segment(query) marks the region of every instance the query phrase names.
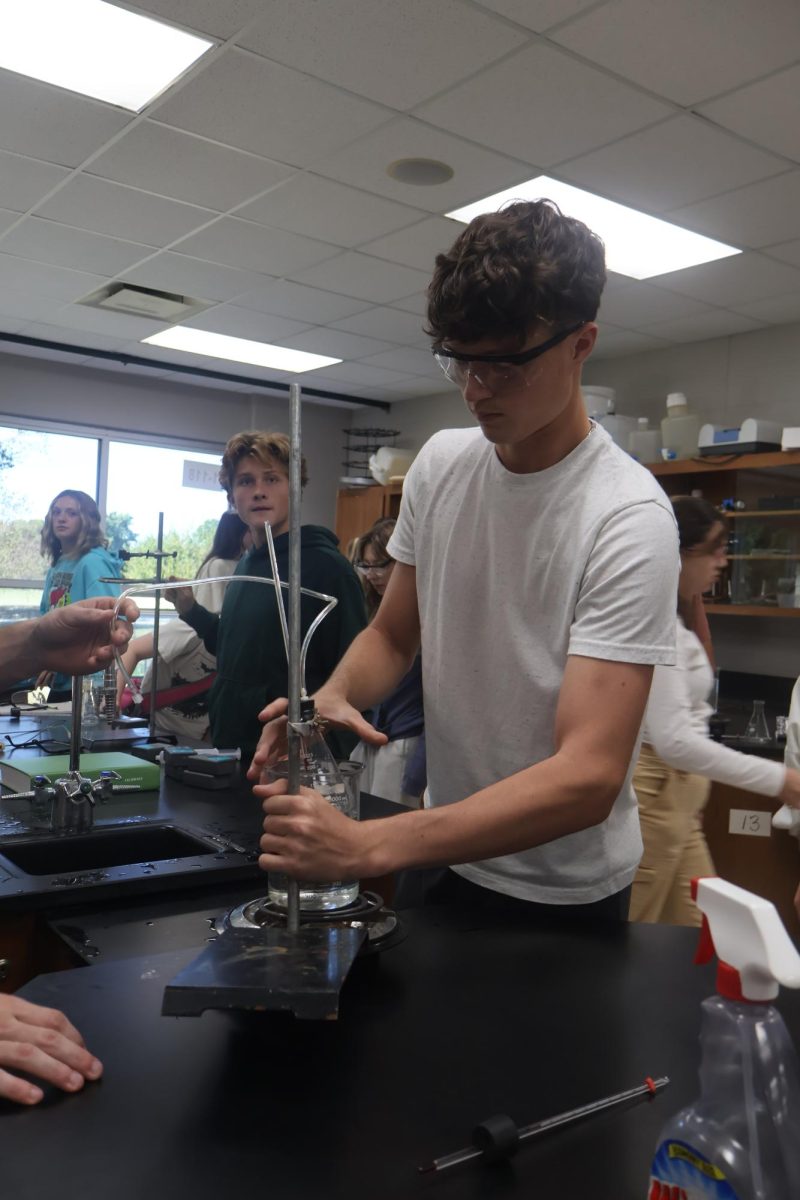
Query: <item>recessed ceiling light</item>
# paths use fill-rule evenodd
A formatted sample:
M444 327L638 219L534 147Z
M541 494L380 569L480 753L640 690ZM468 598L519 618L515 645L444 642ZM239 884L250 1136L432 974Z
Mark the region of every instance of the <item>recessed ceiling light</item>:
M175 326L141 340L143 344L149 344L230 361L239 362L295 373L301 373L340 363L340 359L236 337L183 326Z
M738 254L741 250L543 175L446 214L450 218L466 222L481 214L497 211L505 205L516 200L550 199L557 203L564 214L581 220L605 242L607 269L637 279L644 279Z
M453 176L454 172L452 167L445 163L437 160L413 157L401 159L391 163L387 168L387 174L399 182L415 186L434 186L442 184L450 180Z
M215 43L211 41L101 0L19 0L14 4L3 4L0 19L0 67L137 112L168 87Z

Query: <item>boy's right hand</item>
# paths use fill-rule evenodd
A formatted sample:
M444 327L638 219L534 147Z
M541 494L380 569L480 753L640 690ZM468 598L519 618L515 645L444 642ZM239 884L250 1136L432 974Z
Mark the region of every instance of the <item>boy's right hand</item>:
M280 698L267 705L259 714L259 720L265 723L255 754L247 773L249 779L258 780L264 766L271 764L285 757L287 753L287 723L288 699ZM377 730L339 693L326 691L324 687L313 697L319 715L333 725L351 730L368 745L381 746L388 742L387 736Z
M187 585L186 587L171 588L164 591L164 596L168 601L174 605L179 615L182 616L189 612L195 603L194 593L192 587ZM167 582L181 582L174 576L170 576Z

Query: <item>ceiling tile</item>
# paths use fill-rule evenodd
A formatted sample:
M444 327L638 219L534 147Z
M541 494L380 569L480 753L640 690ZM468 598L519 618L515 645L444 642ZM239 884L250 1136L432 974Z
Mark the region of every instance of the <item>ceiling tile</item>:
M304 166L321 155L331 153L385 122L389 114L381 107L254 55L233 49L224 52L157 109L159 121L285 163Z
M535 164L547 166L592 149L670 115L668 106L542 42L528 47L416 110L417 115L429 122Z
M88 166L87 173L223 212L291 177L292 169L245 152L216 144L176 129L150 121L145 121L131 129L114 145Z
M431 212L441 213L530 177L530 167L514 159L502 157L492 151L454 137L412 118L399 118L336 153L318 157L310 166L323 175ZM446 184L424 187L400 183L386 173L390 163L409 157L422 157L445 162L454 170L453 178Z
M27 295L48 297L62 301L71 301L82 297L103 284L105 280L102 276L54 267L6 254L0 252L0 291L20 292Z
M16 222L20 221L21 218L19 213L10 211L0 208L0 234L9 229Z
M558 174L566 179L632 206L655 212L662 212L786 171L786 165L783 160L740 141L698 118L682 115L558 166Z
M712 309L693 317L676 319L654 323L640 332L655 336L668 338L681 343L696 341L748 332L763 327L758 321L744 315L721 309Z
M248 291L261 282L263 277L254 271L238 270L172 252L160 252L136 268L124 272L124 280L146 287L168 291L198 299L225 301Z
M11 231L0 238L0 252L54 265L108 275L112 275L146 256L148 247L88 232L35 217L26 217Z
M400 344L417 343L424 337L422 330L422 321L419 317L387 307L374 307L367 310L334 322L332 327L341 330Z
M313 174L303 173L297 175L287 183L239 210L236 216L295 232L313 232L315 237L343 246L351 247L419 220L421 213L417 210Z
M541 32L572 17L590 7L595 6L598 0L479 0L481 7L493 11L537 32Z
M245 270L251 269L277 276L288 274L322 261L337 253L337 247L286 231L273 229L254 223L231 217L223 217L207 228L181 241L176 248L185 254Z
M800 162L800 64L759 81L703 106L700 110L707 118L778 153Z
M771 297L736 305L736 311L769 324L779 324L800 321L800 290L792 294Z
M167 21L221 39L227 39L237 32L250 20L263 11L263 0L136 0L135 7L156 17L162 17Z
M623 0L611 0L552 34L553 39L594 62L680 104L689 105L732 89L795 61L800 57L800 8L795 0L770 0L768 11L748 0L726 0L723 12L716 0Z
M417 287L427 285L428 276L422 272L380 260L355 252L348 252L294 275L295 281L361 299L383 304L401 297Z
M365 364L402 372L410 375L429 376L438 381L442 374L441 370L430 352L408 347L404 348L395 347L389 350L371 356L362 360Z
M69 304L60 308L55 318L50 320L50 324L63 326L73 341L81 341L83 332L104 334L118 341L131 338L140 339L162 330L168 326L168 322L158 321L78 304Z
M407 110L499 58L524 42L527 35L458 0L402 0L340 0L335 4L320 4L318 0L272 0L265 18L240 39L240 44L282 63L399 110Z
M25 212L38 203L69 174L68 169L15 154L0 152L0 206L19 212Z
M47 340L65 345L72 345L104 350L115 350L121 348L126 339L88 331L77 332L56 324L32 323L24 327L21 331L25 336Z
M368 243L360 247L364 252L380 258L432 272L437 254L448 250L464 228L462 223L443 217L431 217L410 227Z
M76 175L37 210L37 216L96 233L127 239L155 246L167 245L216 217L216 212L144 192L116 183L84 175Z
M405 297L392 303L392 307L414 314L418 314L424 318L427 317L428 300L426 291Z
M401 373L367 365L357 362L344 362L334 366L325 368L325 378L331 381L331 386L335 386L343 390L347 390L347 385L352 384L363 387L379 386L402 382L405 377Z
M6 71L0 71L0 148L63 166L75 167L96 151L133 119L133 115L64 90L46 85Z
M638 331L628 331L614 332L603 334L602 330L592 357L591 362L609 358L669 348L673 344L665 338L660 338Z
M786 242L768 246L764 250L765 253L774 258L800 267L800 239L795 239Z
M262 282L253 289L238 296L236 300L237 306L288 317L311 324L323 324L350 315L363 309L363 301L283 280L262 278Z
M6 318L13 318L19 321L19 326L33 322L57 323L54 318L63 306L60 300L48 297L26 294L8 290L0 283L0 326L8 331L10 327Z
M360 336L326 327L318 327L287 339L285 344L293 348L347 360L361 359L393 348L390 344L373 338Z
M743 187L724 195L672 210L669 215L675 222L735 245L755 248L800 236L800 170L786 172L779 176Z
M620 326L633 329L659 321L688 317L707 311L707 306L686 296L662 289L643 282L635 282L623 287L606 290L601 301L600 320L603 325L607 322Z
M800 289L800 271L794 268L756 253L746 253L736 256L659 276L657 285L714 305L724 306L793 292Z
M282 345L285 339L306 329L306 324L283 317L234 306L230 304L222 304L182 322L186 326L241 338L271 343L278 339Z

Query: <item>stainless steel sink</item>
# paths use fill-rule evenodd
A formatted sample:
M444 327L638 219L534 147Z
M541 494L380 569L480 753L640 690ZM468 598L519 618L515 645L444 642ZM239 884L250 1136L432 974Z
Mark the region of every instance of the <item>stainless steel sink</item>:
M82 834L60 835L26 833L0 838L0 907L32 908L74 903L76 896L88 890L110 897L143 892L158 892L225 880L263 878L257 866L257 838L251 844L240 845L227 836L179 825L173 821L137 821L101 826Z
M30 876L56 875L65 872L97 871L115 867L189 859L197 860L203 856L218 856L221 847L214 842L201 839L173 825L137 825L107 829L97 828L86 834L62 837L13 838L0 843L0 855L15 867Z

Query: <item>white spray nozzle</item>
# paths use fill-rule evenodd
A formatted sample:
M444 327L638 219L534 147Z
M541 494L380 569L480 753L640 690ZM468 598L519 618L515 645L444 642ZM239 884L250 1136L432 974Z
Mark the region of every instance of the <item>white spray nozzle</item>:
M740 981L741 997L748 1001L767 1002L778 996L779 984L800 989L800 957L771 902L719 878L704 878L696 881L696 901L704 916L713 946L701 943L697 961L707 961L710 956L709 949L717 955L721 965L736 972ZM717 981L721 992L731 998L738 998L728 986L722 988L725 973L721 971Z

